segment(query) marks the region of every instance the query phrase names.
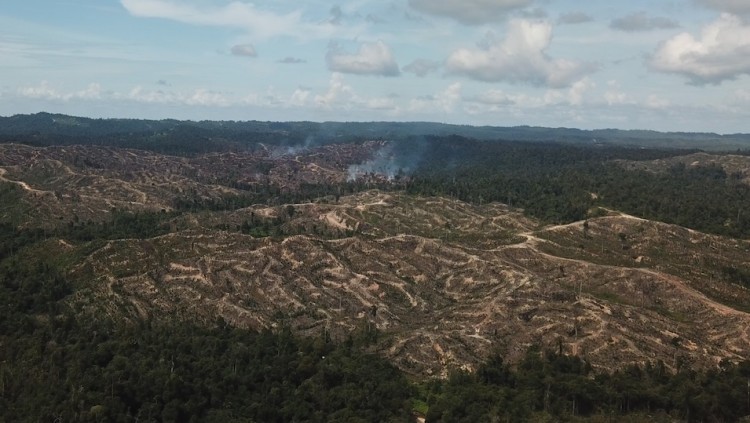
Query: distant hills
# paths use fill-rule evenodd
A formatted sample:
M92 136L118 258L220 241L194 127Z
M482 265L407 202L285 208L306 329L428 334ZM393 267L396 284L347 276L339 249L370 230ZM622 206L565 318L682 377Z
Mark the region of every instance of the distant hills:
M506 127L457 125L425 122L292 122L143 120L133 119L95 119L48 113L0 117L0 142L17 142L34 145L85 144L105 144L150 149L157 140L163 145L178 144L186 147L186 152L201 153L209 151L226 151L247 148L258 143L277 145L320 145L370 139L385 139L394 140L412 137L455 135L482 140L508 140L538 142L558 142L594 145L601 144L654 148L670 148L727 151L750 149L750 134L729 134L674 132L661 132L646 130L623 130L613 129L585 130L570 128L551 128L524 126Z

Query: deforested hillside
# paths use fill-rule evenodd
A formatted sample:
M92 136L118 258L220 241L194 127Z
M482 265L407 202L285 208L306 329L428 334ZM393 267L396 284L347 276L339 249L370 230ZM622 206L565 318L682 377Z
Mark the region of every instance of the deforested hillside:
M467 185L469 164L482 166L488 149L472 159L473 141L460 139L419 144L424 156L418 159L413 149L376 142L305 149L212 154L186 158L108 147L30 147L4 144L1 150L6 220L15 229L47 240L44 248L65 258L67 274L78 289L68 298L69 306L92 318L103 315L120 322L169 318L212 325L219 318L234 326L255 329L288 327L303 335L325 332L337 340L365 325L383 333L377 350L408 373L445 376L451 367L470 369L495 349L517 358L532 344L557 345L569 354L583 355L601 369L658 358L673 367L679 356L705 368L725 358L741 358L748 352L746 271L749 243L639 218L595 205L602 190L592 186L578 220L556 226L538 218L542 193L531 195L547 174L570 165L563 156L534 156L540 147L511 144L510 156L494 159L501 164L532 152L525 185L498 184L494 196L502 198L502 190L515 190L523 209L495 202L485 180L478 175L474 186ZM444 196L440 179L430 177L443 149L465 148L462 162L445 167L445 175L454 175ZM552 201L567 201L576 194L569 188L551 193ZM600 167L602 153L589 153ZM486 178L504 177L502 168ZM581 148L563 151L573 157ZM577 218L562 214L553 219Z
M563 357L587 376L657 368L663 375L736 370L750 353L750 242L747 240L749 218L743 214L748 186L739 176L748 172L741 157L679 151L567 146L553 143L486 142L461 137L423 137L399 141L365 141L314 146L259 145L250 150L176 156L112 146L0 144L0 268L7 326L0 342L21 346L45 342L41 353L16 361L25 352L13 349L3 363L0 382L21 387L21 377L37 381L32 363L47 362L43 351L76 356L75 350L95 348L80 359L107 371L112 402L105 412L99 399L80 407L75 416L93 417L126 413L126 404L114 401L122 349L158 343L160 373L146 376L173 380L173 370L218 381L234 376L201 373L188 357L202 347L247 370L242 353L247 334L261 334L253 358L269 368L297 366L287 382L311 385L362 377L360 372L399 372L420 383L456 383L458 373L484 378L489 365L494 372L522 371L537 356L549 361L551 372ZM451 407L438 385L423 385L418 394L393 385L393 395L414 396L411 407L394 398L388 415L432 415ZM168 411L168 401L149 405L133 398L131 408ZM340 376L331 376L324 360L328 353L339 359ZM244 381L268 394L283 385ZM657 406L672 415L684 416L684 410L672 403ZM268 365L265 346L288 361ZM182 407L176 415L213 408L207 404ZM282 409L253 408L252 416L270 416ZM374 355L376 369L352 365ZM182 379L184 395L203 396ZM383 376L378 383L407 384L406 380ZM176 359L172 348L187 348L191 353ZM599 400L624 407L617 395ZM285 407L285 419L305 414ZM309 397L311 408L331 399ZM591 408L589 413L603 413L604 408ZM559 401L570 401L562 389ZM650 399L638 410L650 410Z

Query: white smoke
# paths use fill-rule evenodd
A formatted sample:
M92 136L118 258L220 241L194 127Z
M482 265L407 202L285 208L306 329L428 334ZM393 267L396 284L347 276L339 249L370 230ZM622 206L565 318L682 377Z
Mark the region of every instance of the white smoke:
M407 160L403 157L399 157L394 151L393 145L389 143L376 152L371 159L363 163L350 165L348 168L347 182L355 181L360 178L371 176L378 176L390 181L394 180L399 174L406 174L412 171L417 163L413 160Z
M273 149L270 153L270 158L274 159L286 156L291 156L305 153L313 147L314 147L315 141L312 136L308 136L303 143L298 145L282 146L277 147Z

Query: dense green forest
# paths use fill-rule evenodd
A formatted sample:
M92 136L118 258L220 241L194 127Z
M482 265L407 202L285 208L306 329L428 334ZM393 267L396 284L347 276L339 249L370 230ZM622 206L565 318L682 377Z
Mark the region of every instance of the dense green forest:
M575 421L576 416L596 421L720 421L724 422L735 421L750 414L750 393L747 389L750 379L750 361L737 365L723 361L719 368L702 373L678 364L677 372L670 372L662 362L649 363L644 366L631 366L611 372L593 371L590 365L579 357L565 355L552 351L543 351L532 347L518 366L513 368L504 363L500 355L489 358L475 373L454 372L447 381L433 381L426 389L429 407L426 420L434 422L532 421Z
M404 187L409 193L424 195L445 195L476 203L496 201L522 208L529 215L551 223L566 223L585 219L593 208L606 207L646 218L680 225L706 232L743 238L750 238L750 217L743 211L750 210L750 186L740 181L738 175L728 174L718 165L687 167L680 164L660 173L624 169L613 160L655 160L689 153L695 151L612 147L590 147L566 145L557 143L531 143L506 141L484 142L454 136L428 139L429 148L422 148L424 156Z
M421 136L440 137L455 135L486 141L502 139L529 142L560 142L568 144L592 146L602 145L659 148L695 148L718 151L750 148L750 134L680 133L664 133L655 131L606 129L596 130L585 130L570 128L549 128L524 126L506 127L455 125L425 122L283 122L243 121L195 121L119 119L94 119L47 113L0 117L0 142L17 142L40 146L70 144L106 145L150 150L164 153L184 155L253 148L258 143L282 146L311 146L371 139L401 140Z

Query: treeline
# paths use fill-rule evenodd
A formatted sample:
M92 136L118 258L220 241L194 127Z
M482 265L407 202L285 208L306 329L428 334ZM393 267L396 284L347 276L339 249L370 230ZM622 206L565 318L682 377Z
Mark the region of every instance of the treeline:
M660 362L638 366L633 365L611 372L597 372L582 358L531 348L521 362L514 368L503 362L500 356L491 357L473 373L456 371L445 381L433 381L422 390L428 405L427 422L553 421L593 421L670 422L674 421L697 422L734 422L750 414L750 362L735 364L724 361L718 368L703 372L698 372L679 362L677 372L671 372Z
M524 126L506 127L455 125L425 122L293 122L235 121L195 121L120 119L94 119L47 113L0 117L0 140L5 136L23 136L33 142L54 142L54 138L81 139L85 142L106 139L123 142L129 139L153 135L161 135L174 131L204 132L209 143L202 147L196 143L192 146L204 150L208 147L225 148L234 143L245 146L249 142L260 142L283 146L317 145L378 137L394 140L425 136L449 136L453 134L483 140L510 139L528 142L547 142L551 141L583 145L616 145L640 147L699 148L714 150L726 150L747 149L750 145L750 136L746 134L734 134L720 135L712 133L667 133L643 130L583 130L571 128L549 128ZM154 143L149 143L149 147L159 147Z
M589 210L598 206L608 207L645 218L676 224L706 232L743 238L750 237L750 193L750 186L741 182L740 175L727 174L719 165L691 167L677 165L661 173L626 170L612 160L654 160L692 152L681 150L634 149L615 147L589 147L565 145L556 143L484 142L456 137L431 139L429 148L406 186L407 191L414 194L451 196L474 203L497 201L523 208L528 215L552 223L565 223L585 219Z
M742 182L737 174L728 174L718 165L691 167L675 165L663 173L654 174L642 171L626 171L612 165L602 171L602 177L594 181L596 188L602 195L600 203L645 218L676 224L705 232L742 238L750 238L750 186Z
M261 144L274 147L310 147L335 143L360 142L374 137L367 135L370 131L346 130L346 124L302 122L220 121L199 121L116 119L93 119L46 113L38 113L31 115L19 115L8 117L0 117L0 143L20 143L35 146L72 145L97 145L144 150L173 155L188 156L217 152L244 151L262 148Z

